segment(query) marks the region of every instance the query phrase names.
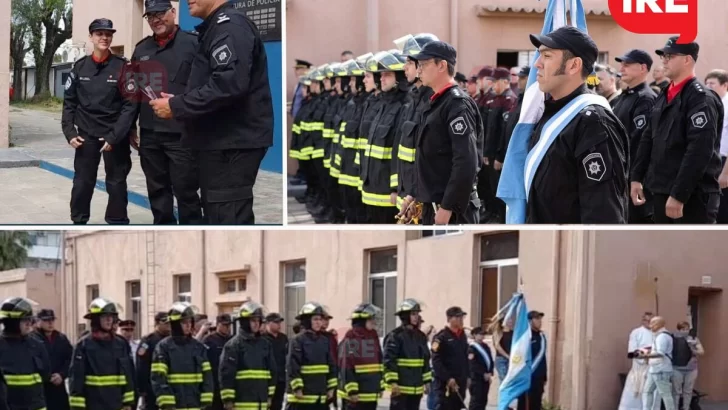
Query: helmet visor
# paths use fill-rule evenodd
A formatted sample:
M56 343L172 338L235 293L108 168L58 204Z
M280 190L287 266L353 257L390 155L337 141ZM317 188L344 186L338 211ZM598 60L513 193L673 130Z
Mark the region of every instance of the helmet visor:
M414 38L411 34L408 34L395 40L393 42L396 46L399 51L405 54L405 50L407 46L411 46L412 43L416 44L416 42Z
M247 318L251 317L256 314L256 310L260 310L260 316L265 317L268 313L267 309L261 304L253 301L249 301L242 304L239 309L238 318Z
M198 307L188 302L175 302L170 310L169 319L171 321L181 320L184 313L188 311L194 315L198 315L201 311Z
M94 314L99 314L108 313L110 309L114 309L118 314L122 314L124 310L122 306L119 304L110 300L102 298L98 298L91 302L89 309L89 313Z
M345 71L347 76L364 76L364 71L362 68L355 60L351 59L341 64L341 69Z
M29 312L34 318L36 316L40 308L40 304L37 302L29 298L21 298L15 305L14 310L10 311L0 311L0 319L10 319L21 318ZM10 302L13 298L9 298L2 303L2 306Z
M404 71L404 63L399 60L391 51L383 51L376 54L367 61L367 71L374 72L379 72Z
M406 312L416 311L420 311L424 310L426 306L424 302L418 299L412 298L407 298L400 303L397 313Z

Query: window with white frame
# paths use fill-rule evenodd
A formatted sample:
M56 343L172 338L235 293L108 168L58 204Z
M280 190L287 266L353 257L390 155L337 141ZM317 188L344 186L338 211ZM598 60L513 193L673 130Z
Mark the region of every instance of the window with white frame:
M458 235L463 233L463 229L441 229L437 230L422 230L422 238L429 237L445 236L452 235Z
M369 251L369 291L370 303L382 309L382 316L378 322L378 332L381 338L392 331L396 326L397 282L397 248L377 251Z
M174 275L174 284L175 292L176 296L175 301L182 302L186 302L191 303L191 274L183 274L179 275Z
M293 326L295 322L295 318L305 302L306 266L306 261L297 261L284 263L283 276L284 274L284 322L286 326L286 332L291 338L293 335Z
M126 309L132 313L130 319L136 323L133 336L136 341L141 338L142 323L141 322L142 310L141 281L127 281L127 305Z
M519 290L518 255L519 237L517 232L481 236L480 269L480 307L479 311L481 324L488 326L492 317L510 300L513 294Z

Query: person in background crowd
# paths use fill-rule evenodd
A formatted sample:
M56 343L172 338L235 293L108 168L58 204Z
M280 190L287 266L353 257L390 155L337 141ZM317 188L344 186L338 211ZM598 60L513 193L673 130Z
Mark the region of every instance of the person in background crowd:
M459 307L454 306L446 309L447 326L437 333L432 343L432 356L434 379L434 389L437 395L438 409L443 410L458 410L464 407L463 401L466 395L467 381L469 376L468 361L468 344L464 329L464 316L468 315Z
M354 59L354 55L352 51L348 50L346 50L342 52L340 58L340 62L345 62L349 60Z
M129 345L130 350L134 365L136 365L137 356L137 352L140 341L134 340L134 334L136 323L132 320L123 320L119 322L118 328L119 330L119 335L126 340Z
M480 91L478 85L478 76L474 76L469 78L467 83L466 88L468 94L472 99L476 101L479 99L480 95Z
M170 334L170 326L167 312L157 312L154 318L155 330L141 339L136 355L137 359L136 373L138 388L137 388L140 398L141 410L157 410L159 407L156 402L156 397L154 394L151 383L151 371L152 357L155 349L158 343Z
M666 88L670 85L670 81L665 75L665 69L663 65L659 64L654 66L652 73L653 77L653 82L649 84L650 86L656 94L659 94Z
M297 84L292 102L291 109L291 115L295 118L299 111L304 97L303 94L303 90L304 86L298 81ZM312 64L305 60L295 59L296 63L294 67L296 78L299 78L306 74L310 68L311 68Z
M610 65L595 65L595 70L599 79L599 83L597 86L597 92L608 100L613 109L621 93L617 86L618 79L617 78L617 73Z
M192 333L195 339L199 341L203 340L212 330L212 323L208 320L208 316L205 314L195 314L193 324L194 328Z
M325 314L322 317L321 333L328 339L331 356L335 359L333 364L334 374L338 377L339 370L338 367L338 353L337 349L338 343L338 335L335 329L329 329L330 321L334 317L330 315L330 310L327 306L323 306ZM338 400L336 399L337 395L335 393L333 397L329 398L327 402L328 404L333 406L338 409Z
M467 92L467 84L468 80L466 76L463 73L457 72L454 78L461 90Z
M224 346L231 338L232 317L228 314L222 314L217 316L216 321L216 328L214 332L210 333L201 340L207 350L207 357L211 366L213 377L213 384L214 388L213 397L212 410L223 410L223 402L221 401L219 379L220 359Z
M297 335L301 332L302 328L300 322L296 321L292 326L292 331L294 335Z
M518 77L517 102L515 108L510 112L504 114L506 123L505 127L504 146L507 150L514 130L519 120L523 101L530 73L530 66L524 66L519 70Z
M531 341L532 370L531 377L530 389L518 398L518 410L541 410L544 391L548 373L546 353L547 349L547 343L545 335L542 331L542 320L544 313L536 311L530 311L527 316L530 324L532 336Z
M510 356L510 352L512 341L512 331L501 319L492 322L488 329L492 336L493 344L496 350L495 365L495 369L500 380L503 381L508 371Z
M655 391L657 391L657 397L662 400L665 406L665 410L676 410L672 388L673 367L671 362L673 354L673 339L669 332L665 329L665 321L662 317L656 316L651 319L650 324L650 328L654 336L654 340L650 349L641 349L639 357L647 360L649 367L647 378L642 395L642 402L643 410L652 410L655 398Z
M674 340L673 353L672 357L674 366L673 379L673 384L675 395L675 405L677 410L690 410L694 386L698 376L698 358L706 353L699 339L695 336L690 334L690 324L684 321L677 324L677 331L674 336ZM688 363L678 363L686 360L680 360L680 356L684 356ZM678 350L685 351L683 354L679 354ZM681 407L677 407L681 403Z
M48 410L69 410L69 402L65 382L68 376L68 370L72 359L73 347L65 334L55 330L55 322L56 318L53 309L42 309L37 316L37 328L34 334L38 340L42 342L46 349L50 362L50 380L45 382L45 394Z
M728 155L728 71L717 69L711 71L706 77L705 82L707 87L716 92L721 99L723 104L724 116L721 132L720 153L723 166L722 171L719 177L719 182L722 193L717 220L717 224L728 224L728 163L727 159Z
M286 334L281 332L284 319L279 313L270 313L265 318L265 323L267 331L264 335L271 344L277 368L276 370L277 378L275 382L275 391L272 397L271 406L271 410L281 410L286 387L285 383L286 379L285 369L286 365L286 359L288 352L289 340Z
M492 353L488 345L484 342L485 330L481 327L476 327L471 330L471 334L474 340L468 349L469 375L470 382L468 390L470 394L469 410L485 410L488 400L488 396L494 371L494 365Z
M642 317L640 326L632 330L629 337L628 346L628 357L632 360L632 365L626 379L618 410L642 410L642 393L647 374L649 367L646 359L638 357L641 350L652 348L653 336L650 327L650 322L653 317L652 312L645 312Z
M516 66L515 67L511 67L510 72L510 86L511 90L515 95L519 94L521 88L519 84L520 74L523 68Z

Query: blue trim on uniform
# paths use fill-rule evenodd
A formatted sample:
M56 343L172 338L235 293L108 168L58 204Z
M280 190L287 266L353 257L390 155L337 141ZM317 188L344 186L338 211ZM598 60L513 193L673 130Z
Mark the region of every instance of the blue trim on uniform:
M282 42L264 42L268 65L268 74L273 103L274 127L273 142L273 146L269 148L261 164L261 170L282 174L283 170L283 103L282 99L283 85L282 58ZM179 21L180 27L184 30L192 31L203 20L190 16L187 0L180 0L178 5ZM236 2L240 0L229 0L232 2Z

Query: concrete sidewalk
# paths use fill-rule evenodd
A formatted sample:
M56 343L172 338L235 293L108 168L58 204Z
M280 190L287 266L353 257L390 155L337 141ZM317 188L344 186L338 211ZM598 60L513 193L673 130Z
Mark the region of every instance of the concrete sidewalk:
M69 205L73 174L73 161L74 151L67 143L61 132L60 113L26 110L10 107L11 141L14 147L0 152L0 223L11 224L70 224ZM255 201L254 208L257 224L281 224L283 220L282 174L260 171L254 189ZM132 149L132 169L127 179L129 194L129 213L132 224L152 224L152 218L147 195L146 183L137 152ZM98 174L97 190L92 201L92 218L89 223L104 223L103 215L107 198L105 191L103 161L101 161ZM15 195L15 199L7 200Z

